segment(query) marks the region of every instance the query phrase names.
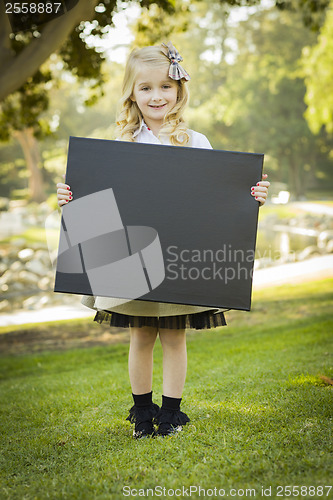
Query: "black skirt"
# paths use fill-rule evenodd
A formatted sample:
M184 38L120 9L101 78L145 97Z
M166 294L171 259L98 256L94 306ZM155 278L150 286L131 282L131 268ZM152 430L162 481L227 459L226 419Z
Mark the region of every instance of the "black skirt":
M143 316L133 316L105 311L97 311L97 312L93 320L99 323L107 322L112 327L125 328L150 326L159 328L176 329L209 329L224 326L226 326L226 321L223 312L215 313L212 311L206 311L199 313L174 316L157 317Z

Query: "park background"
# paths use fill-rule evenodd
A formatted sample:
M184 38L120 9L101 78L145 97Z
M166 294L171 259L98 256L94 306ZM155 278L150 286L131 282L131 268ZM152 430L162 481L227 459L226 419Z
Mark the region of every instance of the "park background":
M0 327L3 441L1 493L4 498L123 498L122 487L145 488L160 484L173 488L194 484L209 488L253 488L285 486L306 486L305 497L324 496L332 491L317 489L329 483L332 466L331 340L332 324L333 176L333 3L327 0L262 0L122 2L81 0L71 11L53 21L13 34L7 17L1 10L0 73ZM53 293L54 271L51 261L56 254L60 216L55 192L65 170L69 135L112 139L126 56L132 48L171 40L179 50L190 75L190 105L185 115L190 128L206 134L215 149L265 153L265 169L272 184L268 203L260 210L252 313L231 312L226 330L188 333L189 368L183 403L193 421L176 440L133 442L125 418L131 401L127 369L128 332L111 335L107 326L93 324L91 312L80 306L78 297ZM154 371L157 403L161 393L161 349L156 345Z

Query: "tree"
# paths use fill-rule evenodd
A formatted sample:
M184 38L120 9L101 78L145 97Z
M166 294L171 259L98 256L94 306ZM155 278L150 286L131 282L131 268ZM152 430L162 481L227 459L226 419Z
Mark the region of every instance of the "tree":
M331 162L328 153L329 140L323 135L314 138L304 118L305 106L304 100L305 90L304 78L299 70L299 61L304 45L315 41L315 35L308 32L301 23L299 15L283 13L279 15L273 9L255 14L237 28L235 35L238 45L238 54L235 64L229 66L227 80L224 87L220 89L221 95L219 110L223 105L223 125L228 127L225 133L236 149L245 147L250 151L262 151L266 153L266 167L275 173L274 178L288 183L296 198L303 197L308 186L318 180L322 173Z
M333 2L331 2L331 8L327 13L326 21L319 34L317 44L312 47L306 47L303 51L303 60L306 88L305 102L308 106L305 116L313 133L318 134L323 126L329 134L333 134Z
M22 39L20 33L13 35L9 19L5 12L5 2L0 2L0 31L1 35L0 52L0 73L2 77L0 81L0 101L13 92L19 89L28 79L32 77L49 56L63 45L76 27L84 20L89 20L93 18L98 0L81 0L74 8L62 16L26 33L25 39L23 45L19 50L13 45L13 41ZM108 13L110 16L110 8Z
M96 36L103 37L112 25L112 15L118 6L116 0L82 0L78 2L73 1L65 3L75 5L64 14L31 30L30 42L18 54L13 48L11 42L13 37L9 19L5 11L5 2L0 2L0 73L2 77L0 81L0 101L13 92L19 89L40 67L45 61L74 35L71 41L80 42L79 38L87 27L84 21L90 21L94 24L91 33ZM276 0L276 6L280 9L298 10L302 12L304 21L308 25L316 29L322 21L329 0ZM141 0L140 4L144 7L148 7L152 4L156 4L167 11L173 10L175 0ZM230 6L248 6L260 4L260 0L220 0L215 2ZM81 37L81 42L84 43L84 37ZM70 53L70 45L67 45Z
M70 71L78 80L88 82L89 91L84 104L91 105L103 95L104 76L102 70L104 55L96 46L90 46L87 41L88 37L104 38L112 23L112 14L116 7L116 2L108 0L98 4L97 0L87 2L83 0L64 15L40 26L36 26L23 32L10 33L11 27L5 12L0 18L4 28L0 53L3 57L0 61L5 64L2 69L6 77L0 80L0 95L4 95L1 106L0 129L0 140L6 141L12 136L20 142L29 172L30 199L39 202L45 198L38 141L50 134L50 128L45 117L49 104L48 94L51 87L57 84L57 71L52 71L49 62L42 62L57 48L58 59L64 71ZM171 4L166 0L159 0L164 7L171 9ZM91 19L92 23L82 22L86 19ZM0 3L0 9L4 9L4 4Z
M98 44L90 46L87 39L91 35L96 39L105 37L112 24L112 15L116 9L116 0L65 0L66 5L72 3L73 7L59 17L43 24L34 26L24 31L12 33L9 19L5 13L5 2L0 2L0 102L2 99L2 119L0 123L0 139L6 140L12 135L19 140L25 153L26 161L29 169L32 198L40 202L44 195L37 142L51 133L45 116L48 108L48 91L56 79L47 61L51 54L57 53L65 70L70 71L77 79L87 81L90 91L85 104L92 104L103 95L104 80L102 70L104 55L98 48ZM155 22L162 28L165 37L171 32L181 31L186 27L191 5L173 0L141 0L140 5L149 10L150 19L155 8ZM298 9L302 11L304 20L310 20L307 24L315 26L318 22L318 15L324 13L326 8L326 0L317 0L318 9L312 7L313 0L276 0L276 6L283 9ZM261 0L212 0L208 2L194 2L205 10L207 5L214 12L223 12L222 19L226 28L226 13L231 7L245 5L259 5ZM143 36L139 44L148 39L154 44L153 32L149 32L142 17L139 32ZM200 65L202 82L207 70L213 70L215 77L220 73L215 64ZM213 90L217 88L217 78L212 79ZM169 25L165 17L170 11L174 15L168 18ZM28 109L33 101L33 113ZM192 39L191 44L197 44L197 39ZM221 43L224 44L225 36L221 36ZM179 28L178 24L180 20L183 25ZM198 92L196 100L201 100ZM176 16L178 22L172 22Z
M191 101L188 116L190 126L206 134L215 148L259 152L265 152L265 167L270 171L270 178L288 183L297 198L304 196L307 186L318 181L321 176L327 180L327 169L333 165L329 157L330 141L324 134L314 138L303 116L306 108L304 101L305 88L303 76L299 69L299 61L304 45L316 42L316 35L306 28L299 13L282 12L274 8L259 10L234 28L228 21L228 7L213 2L191 2L191 15L187 20L188 30L183 33L172 33L172 40L179 47L184 58L184 65L192 77L190 84ZM146 39L161 40L159 26L153 22L149 23L146 12L144 20L145 30L141 33L142 20L137 24L138 40L144 35ZM165 26L169 24L164 19L162 34L165 37ZM153 12L152 21L157 16Z
M324 22L326 11L328 7L330 0L276 0L276 5L280 10L284 10L292 12L301 13L304 25L308 27L314 31L318 31Z

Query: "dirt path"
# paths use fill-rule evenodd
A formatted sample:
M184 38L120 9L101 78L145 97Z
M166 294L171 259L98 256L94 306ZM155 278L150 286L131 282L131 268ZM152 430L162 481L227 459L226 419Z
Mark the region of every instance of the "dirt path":
M51 324L39 324L23 326L18 326L16 330L0 334L0 354L18 355L30 353L38 353L44 351L60 351L77 348L82 348L98 346L105 346L117 343L129 343L129 330L120 328L118 329L110 329L109 325L105 324L102 325L92 321L92 318L87 318L74 324L63 322L55 322Z

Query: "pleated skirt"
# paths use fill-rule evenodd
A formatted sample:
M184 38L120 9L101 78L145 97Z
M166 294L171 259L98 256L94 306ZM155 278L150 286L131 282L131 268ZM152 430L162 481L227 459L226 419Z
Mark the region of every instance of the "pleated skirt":
M110 327L124 328L135 327L141 327L150 326L159 328L174 329L194 329L198 330L205 329L210 329L227 325L223 312L215 313L212 311L206 311L198 313L174 316L157 317L145 316L133 316L107 311L97 311L97 312L93 320L99 323L109 323Z

